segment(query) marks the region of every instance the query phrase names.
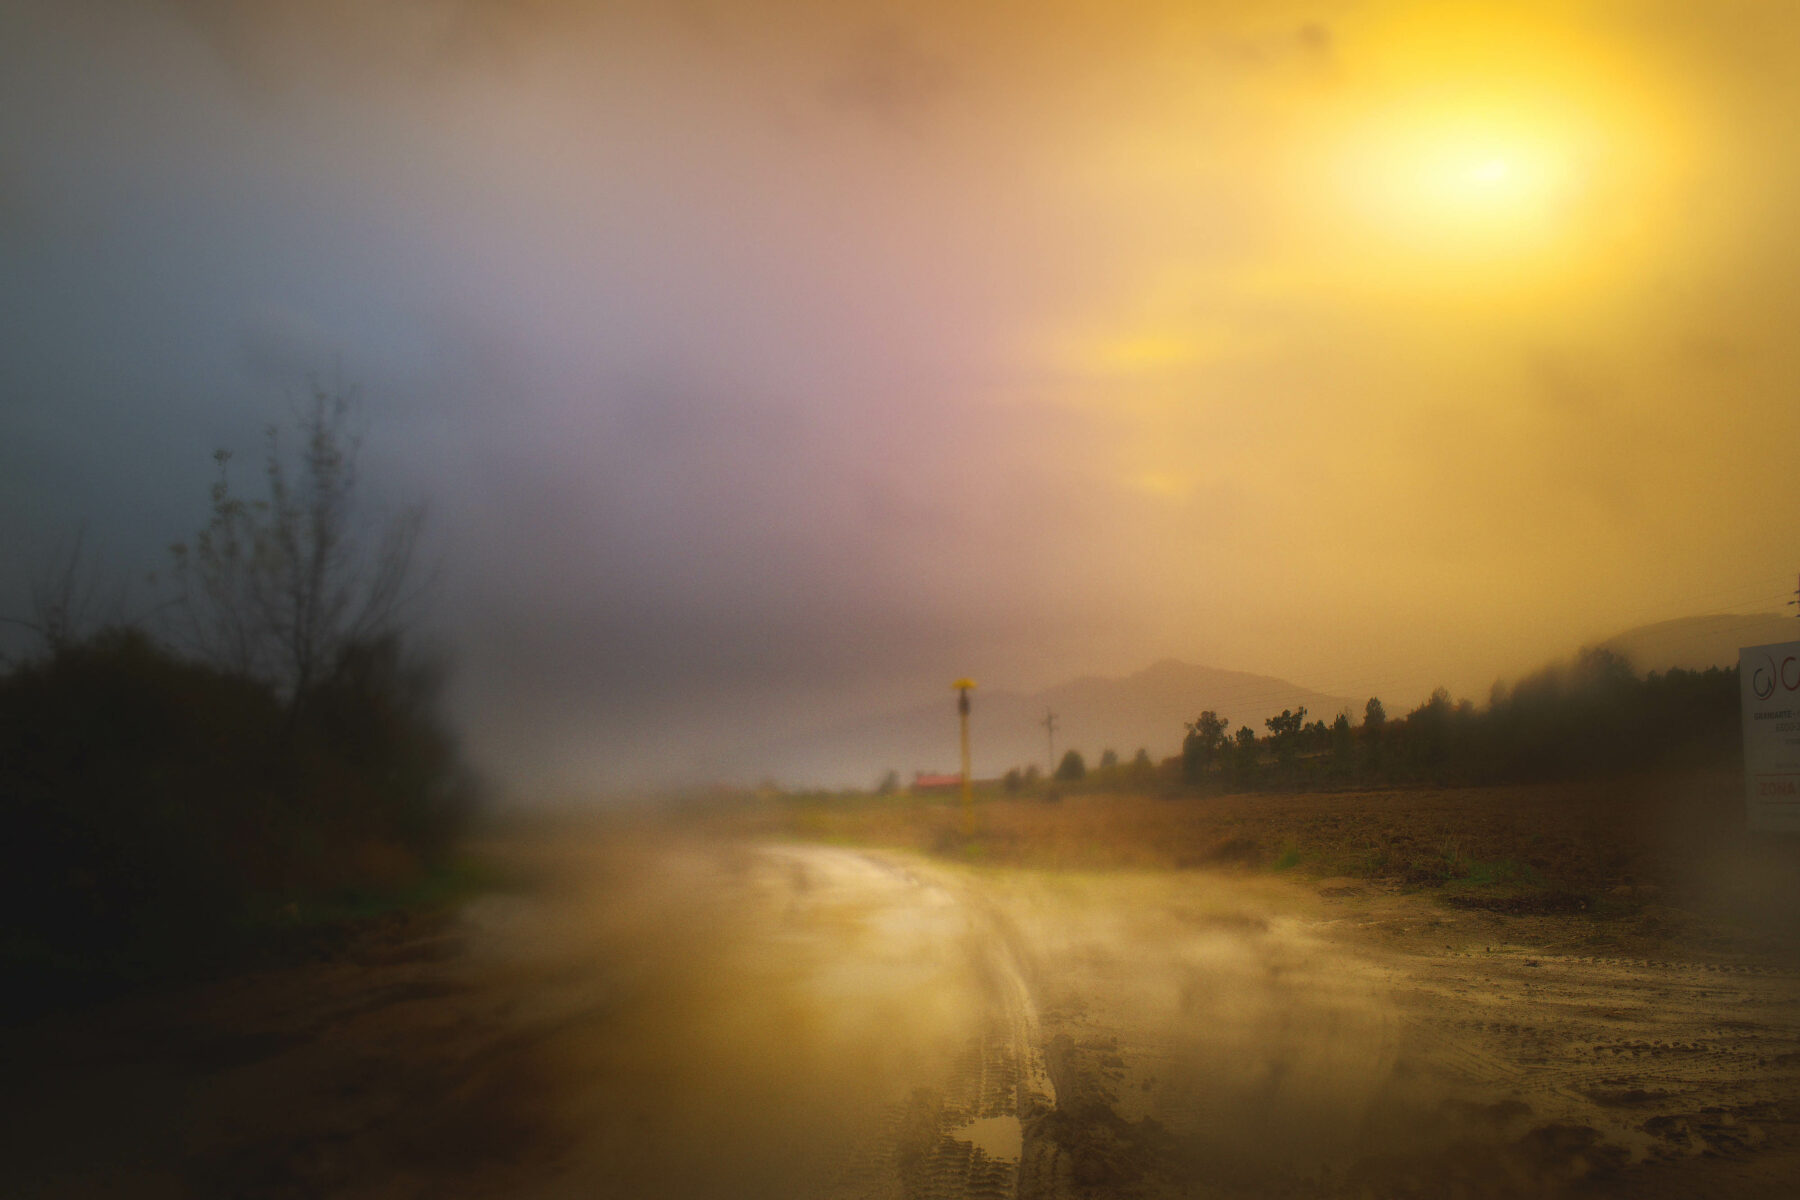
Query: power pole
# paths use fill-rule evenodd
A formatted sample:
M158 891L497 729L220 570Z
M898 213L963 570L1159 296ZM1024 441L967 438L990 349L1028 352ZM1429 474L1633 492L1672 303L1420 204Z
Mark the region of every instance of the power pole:
M1054 735L1058 716L1047 708L1045 717L1042 723L1047 731L1047 743L1049 759L1046 774L1046 779L1053 778L1056 768L1056 761L1054 753Z
M974 817L972 801L971 762L969 731L970 698L968 692L977 685L971 678L960 678L951 685L958 693L958 707L960 730L961 772L961 794L964 838L972 838L974 834Z

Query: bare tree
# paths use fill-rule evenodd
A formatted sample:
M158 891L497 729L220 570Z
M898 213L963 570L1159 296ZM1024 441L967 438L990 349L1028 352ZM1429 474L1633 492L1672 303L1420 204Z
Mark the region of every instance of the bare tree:
M413 566L423 515L418 507L407 508L369 537L355 506L360 439L351 431L352 397L315 386L295 420L301 444L295 470L285 460L278 427L267 429L266 498L245 500L231 490L228 450L214 453L219 473L211 488L212 517L191 543L171 546L181 637L197 652L224 669L271 682L297 707L311 690L335 677L351 649L395 635L421 589Z

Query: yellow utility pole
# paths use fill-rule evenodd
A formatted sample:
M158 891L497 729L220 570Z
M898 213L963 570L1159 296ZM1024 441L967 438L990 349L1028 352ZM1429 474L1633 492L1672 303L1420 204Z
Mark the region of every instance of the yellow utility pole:
M974 817L972 797L970 743L969 738L970 690L977 686L972 679L960 678L951 685L958 693L958 708L960 724L961 764L961 789L964 837L969 838L974 836Z

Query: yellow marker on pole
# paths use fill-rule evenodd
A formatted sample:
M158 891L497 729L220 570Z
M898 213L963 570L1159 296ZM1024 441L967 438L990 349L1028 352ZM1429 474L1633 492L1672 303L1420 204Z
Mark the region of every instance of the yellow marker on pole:
M963 816L963 834L966 839L974 836L974 820L972 800L971 765L969 734L969 720L970 706L969 691L977 686L974 680L962 677L951 685L958 693L958 708L960 723L961 763L961 789Z

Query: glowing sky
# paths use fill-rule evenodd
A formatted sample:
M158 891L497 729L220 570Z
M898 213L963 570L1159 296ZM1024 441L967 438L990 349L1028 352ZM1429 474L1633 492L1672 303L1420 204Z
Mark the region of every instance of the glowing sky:
M1800 564L1799 395L1800 6L1774 3L1117 3L949 4L352 0L5 0L0 5L0 513L6 604L83 521L103 556L141 565L200 522L212 446L246 449L310 372L353 380L367 400L376 498L428 497L444 564L437 602L474 748L501 773L584 782L642 776L807 720L939 697L956 675L1026 689L1085 672L1124 673L1170 655L1411 707L1438 682L1466 695L1629 625L1705 611L1778 609Z

